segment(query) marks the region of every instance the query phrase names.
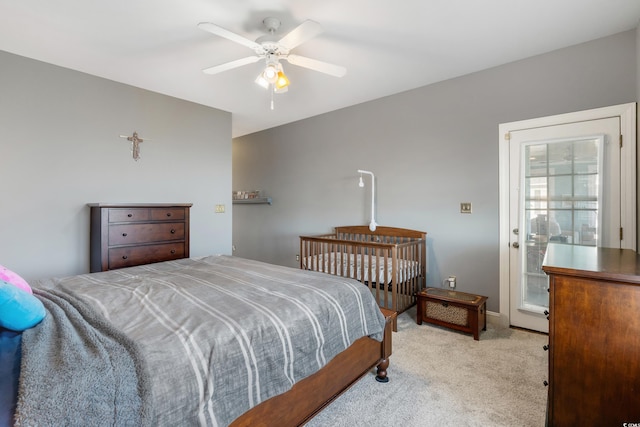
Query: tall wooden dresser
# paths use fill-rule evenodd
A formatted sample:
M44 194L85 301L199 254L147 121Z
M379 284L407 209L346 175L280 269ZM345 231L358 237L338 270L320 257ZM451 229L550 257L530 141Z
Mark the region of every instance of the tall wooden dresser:
M189 257L189 217L191 204L97 204L90 204L90 272L96 272Z
M640 255L630 250L550 244L542 268L549 277L550 306L549 313L549 365L548 426L620 426L640 422Z

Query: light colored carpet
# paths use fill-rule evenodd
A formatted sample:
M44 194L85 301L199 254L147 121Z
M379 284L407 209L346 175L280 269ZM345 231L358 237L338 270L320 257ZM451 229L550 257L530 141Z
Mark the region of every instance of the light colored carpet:
M398 332L393 334L393 354L390 359L389 383L383 384L374 381L373 374L367 375L308 423L306 427L357 426L376 427L386 425L409 427L416 426L493 426L528 426L537 427L544 426L547 390L543 383L548 374L548 352L543 350L543 345L548 343L548 336L525 331L501 327L491 322L476 342L471 335L428 324L416 325L414 308L398 316Z

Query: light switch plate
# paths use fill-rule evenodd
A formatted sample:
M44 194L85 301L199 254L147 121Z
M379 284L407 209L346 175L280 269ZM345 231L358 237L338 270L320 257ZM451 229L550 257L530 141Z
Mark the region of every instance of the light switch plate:
M472 203L470 202L463 202L461 203L460 204L460 212L463 213L472 213Z
M225 211L225 205L223 204L218 204L216 205L215 206L215 213L224 213Z

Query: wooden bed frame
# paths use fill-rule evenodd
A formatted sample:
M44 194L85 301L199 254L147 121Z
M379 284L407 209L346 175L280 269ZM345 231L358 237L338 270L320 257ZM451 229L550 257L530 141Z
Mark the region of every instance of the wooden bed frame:
M331 360L324 368L294 385L288 392L268 399L250 410L235 420L230 426L236 427L245 426L298 426L303 425L361 378L377 366L377 374L375 378L380 382L388 382L387 371L392 350L392 324L396 314L383 310L386 317L386 322L383 341L379 342L368 337L363 337L354 342L351 346Z
M387 320L382 343L367 337L363 337L354 342L351 346L333 358L324 368L294 385L288 392L273 397L256 406L235 420L231 426L292 426L301 425L305 423L362 377L377 366L376 379L380 382L388 382L387 370L392 349L391 334L396 315L393 311L381 309ZM145 213L141 218L152 218L167 219L166 209L175 208L174 204L168 207L163 205L142 205L138 206L126 205L124 206L107 206L106 209L115 209L117 214L124 218L137 218L140 212ZM162 220L152 220L145 229L150 235L157 236L161 235ZM152 254L147 250L135 264L146 264L158 260L150 258ZM171 258L188 257L188 239L186 253L181 252ZM186 216L188 219L188 203L186 210ZM188 236L188 221L186 227Z
M379 226L372 233L368 226L335 226L335 233L311 236L300 236L300 268L356 279L368 286L374 295L380 307L401 313L417 303L416 294L426 286L426 232L401 228ZM328 267L325 262L316 261L324 254L334 254L337 259L348 259L352 257L362 257L365 261L361 265L357 275L341 262ZM386 269L384 279L388 286L380 285L364 279L365 277L375 277L375 272L370 271L372 262L382 266L391 263L391 273L387 276Z

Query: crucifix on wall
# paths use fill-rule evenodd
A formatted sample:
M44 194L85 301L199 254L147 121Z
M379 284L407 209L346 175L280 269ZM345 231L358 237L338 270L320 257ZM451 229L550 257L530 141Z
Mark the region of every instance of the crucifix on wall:
M121 138L125 138L129 141L132 142L132 154L133 158L135 161L139 160L140 156L140 144L145 140L141 138L140 138L137 133L138 132L134 131L132 136L120 135Z

